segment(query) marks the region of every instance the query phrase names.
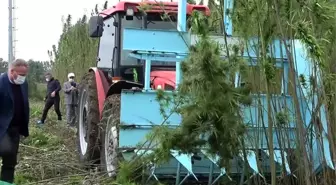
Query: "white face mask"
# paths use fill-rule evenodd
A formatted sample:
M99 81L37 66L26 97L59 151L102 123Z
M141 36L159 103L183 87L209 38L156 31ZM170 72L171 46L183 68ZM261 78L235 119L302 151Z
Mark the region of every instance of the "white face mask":
M75 80L70 78L69 77L69 82L73 82Z
M16 79L13 80L15 84L20 85L24 83L25 82L26 76L24 76L18 75Z
M45 78L48 83L52 78L52 76L48 75L46 75Z

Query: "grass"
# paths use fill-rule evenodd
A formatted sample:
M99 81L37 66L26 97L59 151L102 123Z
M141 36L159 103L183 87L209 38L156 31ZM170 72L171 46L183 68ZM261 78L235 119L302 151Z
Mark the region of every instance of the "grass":
M65 122L61 121L57 121L55 112L51 109L48 116L48 120L43 128L35 127L35 124L41 115L44 103L35 101L30 103L31 108L30 127L30 136L21 141L19 152L19 162L16 168L16 173L15 184L19 185L54 184L52 185L60 184L64 185L91 184L110 184L104 175L100 174L97 172L84 170L79 162L76 149L77 149L76 142L76 130L67 126Z

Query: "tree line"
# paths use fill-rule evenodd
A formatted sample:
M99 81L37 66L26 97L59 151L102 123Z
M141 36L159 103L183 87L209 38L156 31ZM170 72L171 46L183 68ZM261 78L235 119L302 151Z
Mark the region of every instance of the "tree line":
M42 99L44 94L43 89L39 88L40 86L41 88L41 83L45 83L45 79L44 74L52 69L52 62L48 61L36 61L32 59L27 60L29 67L29 75L28 73L27 79L29 86L29 97L33 99ZM0 73L4 73L8 71L8 62L1 58L0 59Z

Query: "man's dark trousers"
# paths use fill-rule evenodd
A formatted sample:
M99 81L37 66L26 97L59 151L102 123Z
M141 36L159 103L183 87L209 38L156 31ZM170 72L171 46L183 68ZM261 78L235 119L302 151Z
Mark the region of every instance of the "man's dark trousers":
M41 120L43 124L46 119L49 109L53 106L54 106L55 111L58 117L58 120L62 120L62 116L60 110L60 97L61 96L57 95L54 97L48 97L45 102L45 105L43 111L42 117Z
M13 183L15 167L17 164L17 156L19 145L20 138L19 129L16 127L9 127L5 135L1 138L0 143L0 155L2 159L1 176L1 181L4 181L9 183Z

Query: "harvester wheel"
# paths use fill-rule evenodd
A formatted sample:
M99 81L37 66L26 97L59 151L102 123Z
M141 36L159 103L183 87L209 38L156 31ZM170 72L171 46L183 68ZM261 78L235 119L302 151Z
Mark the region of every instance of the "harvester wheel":
M77 109L77 116L76 120L77 130L77 136L78 150L80 159L83 163L89 167L94 164L99 164L100 155L99 146L99 128L98 130L99 117L98 102L97 95L96 82L95 75L93 71L91 71L83 77L81 82L78 87L79 91L79 103Z
M119 137L120 110L120 94L115 94L110 96L105 100L103 112L103 116L101 122L101 147L102 145L101 154L101 160L100 158L102 169L103 171L107 172L109 177L116 177L118 168L121 157L121 153L118 151Z

